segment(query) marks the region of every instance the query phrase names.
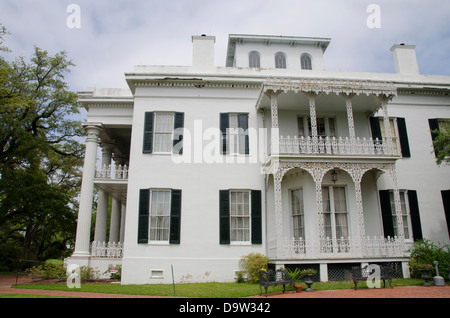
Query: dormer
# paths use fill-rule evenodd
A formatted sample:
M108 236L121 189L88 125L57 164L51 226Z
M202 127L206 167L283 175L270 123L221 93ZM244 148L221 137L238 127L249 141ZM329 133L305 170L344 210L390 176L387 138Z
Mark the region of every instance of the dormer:
M241 35L233 34L229 36L226 64L227 67L288 69L291 70L316 70L320 71L324 70L323 55L332 39L326 38L296 37L288 36Z

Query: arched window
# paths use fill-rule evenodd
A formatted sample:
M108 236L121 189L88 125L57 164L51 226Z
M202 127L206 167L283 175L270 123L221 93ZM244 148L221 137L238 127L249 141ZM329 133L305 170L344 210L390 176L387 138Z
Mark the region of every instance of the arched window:
M285 69L286 67L286 57L284 53L280 52L279 52L275 54L275 66L276 68L280 68Z
M249 67L254 68L260 68L260 54L258 52L254 51L253 51L249 53Z
M312 68L311 57L307 54L302 54L301 59L301 69L306 70L312 70Z

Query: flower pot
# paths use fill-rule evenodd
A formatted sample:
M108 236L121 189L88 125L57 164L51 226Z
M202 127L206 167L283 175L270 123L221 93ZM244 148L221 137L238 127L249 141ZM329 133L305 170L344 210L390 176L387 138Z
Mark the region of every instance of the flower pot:
M315 291L311 288L311 286L313 283L313 276L315 275L311 274L308 274L304 275L304 283L309 287L304 291L309 292Z
M295 285L296 294L297 293L303 292L302 291L302 285Z
M421 278L425 280L425 284L424 282L423 286L431 286L431 284L427 282L431 279L430 270L428 269L422 269L420 270L421 274Z

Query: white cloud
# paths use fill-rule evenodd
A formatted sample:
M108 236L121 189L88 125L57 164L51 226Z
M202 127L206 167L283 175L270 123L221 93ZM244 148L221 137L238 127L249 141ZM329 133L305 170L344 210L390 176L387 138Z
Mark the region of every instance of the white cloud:
M388 1L384 0L348 0L344 1L326 0L309 1L293 0L170 0L166 1L144 0L3 0L0 4L0 20L13 34L7 37L6 45L14 51L14 55L30 55L34 44L52 53L65 50L77 65L69 77L69 83L74 90L81 90L91 86L112 87L127 87L122 73L132 71L135 64L166 65L189 65L191 61L191 36L204 33L216 36L216 66L224 66L228 34L235 33L328 37L333 39L326 53L325 62L327 69L338 70L384 72L395 72L389 47L398 43L416 44L421 73L450 75L450 21L450 2L434 0L427 1L411 0ZM66 24L67 15L66 8L73 2L81 7L81 29L69 29ZM369 29L365 23L369 14L365 11L370 3L378 4L381 9L381 29Z

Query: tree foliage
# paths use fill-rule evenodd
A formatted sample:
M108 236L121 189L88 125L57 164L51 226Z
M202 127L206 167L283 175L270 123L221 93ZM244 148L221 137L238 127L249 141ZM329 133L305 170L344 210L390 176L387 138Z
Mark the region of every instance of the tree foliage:
M3 38L7 33L6 29L0 25L0 250L12 242L21 246L21 257L35 259L60 256L73 239L76 220L76 196L80 183L80 171L84 155L84 146L79 138L85 134L77 117L79 107L76 94L69 90L64 78L74 65L63 51L52 56L46 51L36 47L29 61L22 57L10 62L2 54L10 54L9 50L3 47Z
M432 131L436 136L433 142L433 145L435 150L437 163L440 164L444 162L450 162L450 120L446 120L442 122L442 127L438 130Z

